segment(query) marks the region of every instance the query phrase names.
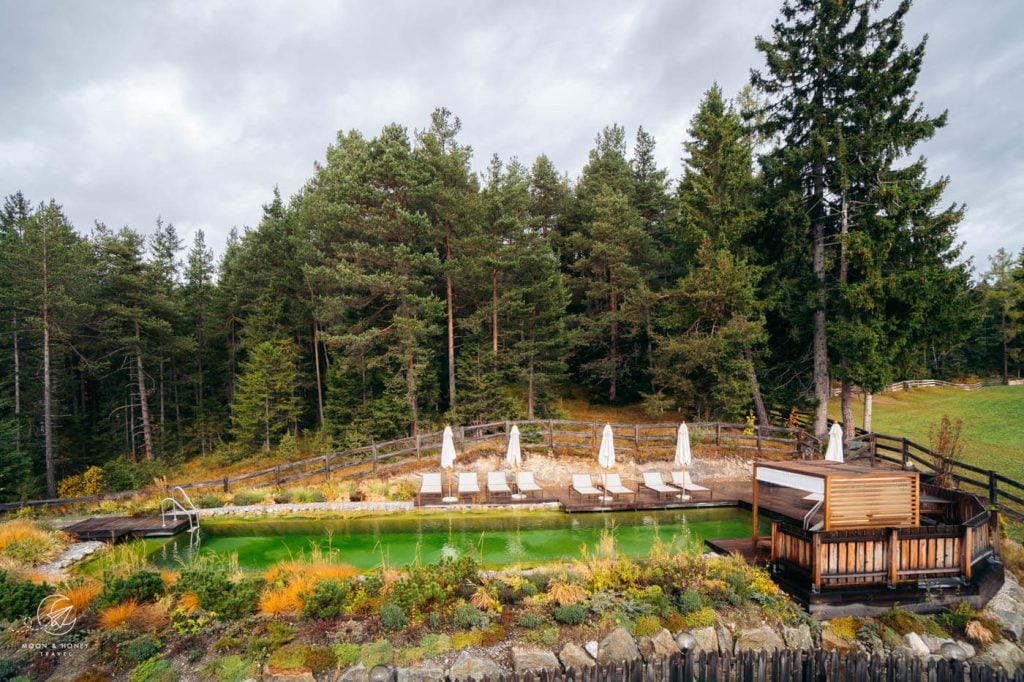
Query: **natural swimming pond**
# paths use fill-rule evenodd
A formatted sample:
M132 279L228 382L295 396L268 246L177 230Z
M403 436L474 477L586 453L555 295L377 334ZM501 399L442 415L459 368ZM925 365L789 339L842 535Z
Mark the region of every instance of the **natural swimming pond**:
M276 519L203 521L199 546L191 549L187 533L160 544L148 557L160 567L173 567L198 556L236 557L240 569L259 570L279 561L309 556L312 552L330 553L335 560L366 570L380 565L401 566L417 563L433 563L445 556L473 555L489 566L532 565L580 557L583 546L592 552L606 530L614 536L617 550L631 556L645 556L657 540L678 547L700 548L705 539L750 536L751 513L734 507L659 511L572 514L534 511L478 514L469 513L384 515L338 519ZM771 532L768 523L761 524L761 533Z

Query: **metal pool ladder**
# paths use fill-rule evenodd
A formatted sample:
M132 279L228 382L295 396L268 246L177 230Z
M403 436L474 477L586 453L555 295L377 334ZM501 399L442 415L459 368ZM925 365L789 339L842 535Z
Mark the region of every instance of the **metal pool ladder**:
M176 486L171 489L171 495L161 501L160 509L162 525L166 527L168 517L176 521L180 513L187 518L189 525L188 531L193 541L196 537L200 528L198 511L189 496L181 486ZM180 494L181 500L177 499Z

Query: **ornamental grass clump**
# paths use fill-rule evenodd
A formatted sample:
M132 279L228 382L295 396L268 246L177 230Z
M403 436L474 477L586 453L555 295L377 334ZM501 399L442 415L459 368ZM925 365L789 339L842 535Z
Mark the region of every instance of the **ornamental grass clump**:
M68 544L68 537L63 533L46 529L27 519L15 519L0 524L0 561L4 560L12 567L32 567L54 559Z

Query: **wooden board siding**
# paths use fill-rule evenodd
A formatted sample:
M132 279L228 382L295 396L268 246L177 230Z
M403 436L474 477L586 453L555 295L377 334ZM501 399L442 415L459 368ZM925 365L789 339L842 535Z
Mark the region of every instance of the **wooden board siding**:
M863 474L854 476L833 475L826 478L825 507L825 529L915 527L920 524L918 477L914 475Z

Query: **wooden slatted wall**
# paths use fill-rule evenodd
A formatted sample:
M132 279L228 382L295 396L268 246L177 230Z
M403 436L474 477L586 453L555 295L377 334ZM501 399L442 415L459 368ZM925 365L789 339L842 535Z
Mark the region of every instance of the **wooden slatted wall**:
M919 525L919 480L917 475L881 475L829 476L826 480L825 505L825 530L865 528L915 527Z

